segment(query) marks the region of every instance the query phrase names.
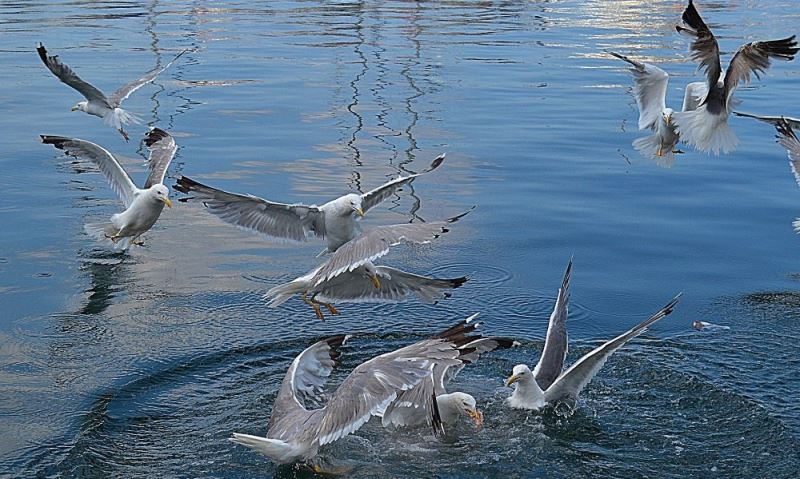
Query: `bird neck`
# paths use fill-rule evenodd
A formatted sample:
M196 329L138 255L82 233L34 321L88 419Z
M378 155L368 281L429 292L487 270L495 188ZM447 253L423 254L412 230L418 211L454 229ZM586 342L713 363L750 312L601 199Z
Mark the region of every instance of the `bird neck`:
M436 397L439 413L443 423L448 424L452 424L456 422L461 412L460 408L452 394L442 394Z
M544 393L535 380L531 376L519 381L514 384L515 388L510 399L512 403L516 404L521 407L537 409L544 405Z

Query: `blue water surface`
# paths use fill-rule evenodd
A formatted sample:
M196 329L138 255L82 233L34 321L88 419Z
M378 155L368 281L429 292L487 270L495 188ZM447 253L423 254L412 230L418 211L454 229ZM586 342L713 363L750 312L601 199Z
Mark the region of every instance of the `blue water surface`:
M476 396L487 417L483 430L460 424L451 440L439 441L426 430L386 432L375 422L322 451L322 460L350 467L354 477L796 477L800 466L800 241L791 224L800 213L800 192L771 126L740 117L729 120L741 143L733 154L711 157L686 147L672 168L663 168L633 151L638 116L625 64L603 52L610 49L659 65L671 74L667 103L679 108L685 83L701 79L675 26L685 5L674 1L219 2L213 1L9 2L0 3L0 122L4 151L0 158L0 427L0 475L11 477L237 477L309 475L292 467L277 467L262 456L226 440L235 431L263 435L280 380L293 357L320 336L357 332L333 384L361 361L429 335L474 312L481 312L484 333L518 337L521 347L495 354L462 372L457 387ZM365 216L363 226L441 218L479 206L433 245L393 250L385 263L423 274L471 277L469 282L440 304L342 304L341 315L320 322L299 299L270 310L261 297L266 290L314 268L322 243L282 244L228 226L192 203L176 203L145 237L146 244L121 255L87 237L82 226L120 211L121 204L97 171L38 141L41 133L87 138L120 156L137 183L147 176L141 138L147 125L172 132L180 148L167 183L183 174L213 186L285 202L322 203L347 192L366 191L400 174L421 171L442 151L447 161ZM518 362L536 363L563 268L574 254L568 362L647 317L679 292L685 293L676 311L616 354L584 392L575 414L568 418L506 410L502 381ZM35 52L37 41L106 92L189 49L189 53L124 103L147 124L130 128L130 144L96 118L69 110L81 97L48 73ZM720 42L724 64L742 43L800 33L800 6L794 1L698 2ZM762 79L737 90L743 112L800 116L800 63L777 61ZM727 327L698 332L690 326L696 319Z

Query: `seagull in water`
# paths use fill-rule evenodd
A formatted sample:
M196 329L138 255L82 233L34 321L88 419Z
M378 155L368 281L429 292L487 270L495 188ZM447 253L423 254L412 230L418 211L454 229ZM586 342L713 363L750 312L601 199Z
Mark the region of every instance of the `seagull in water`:
M230 440L251 448L278 463L284 464L311 460L316 456L320 447L333 442L359 429L373 416L382 413L401 392L412 388L430 376L435 365L458 365L461 352L454 343L445 339L428 339L376 357L357 366L331 394L324 407L313 409L306 408L310 401L319 402L322 398L321 392L340 355L339 349L349 336L336 336L318 342L307 348L295 358L285 376L275 400L265 437L235 433ZM322 472L318 466L314 466L315 472Z
M732 96L740 81L749 82L752 74L758 78L771 64L770 59L792 60L799 49L794 36L778 40L751 42L740 47L733 57L723 78L718 43L712 32L705 23L690 0L682 16L684 26L676 26L677 31L694 39L691 46L692 58L700 63L700 68L706 70L707 78L707 93L695 110L675 113L673 117L676 129L682 140L704 152L728 153L736 147L738 140L726 121L733 105Z
M326 239L328 245L320 254L332 253L359 234L359 227L356 221L356 215L361 217L372 208L385 200L403 186L410 183L419 176L434 170L444 161L446 155L442 154L432 161L430 167L418 173L392 180L364 194L353 193L342 196L320 206L312 205L277 203L251 195L227 192L207 186L186 177L180 177L173 188L184 193L193 192L195 198L201 201L210 212L229 224L273 238L302 242L313 236Z
M568 291L572 267L572 260L570 260L557 296L555 307L550 317L543 351L538 363L532 372L526 364L516 365L506 382L507 386L514 385L514 392L506 400L506 404L513 408L539 410L546 405L564 402L573 407L577 401L579 393L593 378L612 354L630 340L645 331L649 326L671 313L680 296L676 297L654 315L633 328L587 353L562 373L568 347L568 339L566 327L569 295Z
M637 61L623 55L609 51L607 53L632 65L630 71L634 78L634 85L633 92L640 113L638 124L639 130L649 129L653 131L652 135L634 140L632 146L645 157L655 159L660 166L671 167L674 161L674 154L682 152L676 149L679 137L672 119L673 109L666 107L666 96L669 79L669 75L662 69L654 65ZM691 82L685 88L682 111L691 111L697 108L701 99L707 93L707 88L704 82Z
M472 395L462 392L447 393L446 386L468 364L475 362L483 354L499 349L505 349L516 346L518 342L505 338L487 338L471 334L480 324L472 321L479 315L477 313L436 335L431 339L446 339L456 344L463 353L459 356L460 364L456 365L449 363L436 364L430 377L411 389L401 392L382 414L382 423L384 427L411 427L425 425L437 425L432 421L438 416L441 427L437 433L444 434L444 425L454 424L466 415L479 428L483 422L483 413L477 408L475 399ZM434 413L430 413L426 401L432 403ZM435 396L435 403L431 400Z
M83 111L89 114L103 118L104 122L118 130L127 142L129 138L122 125L133 123L140 123L140 119L134 115L121 108L121 103L132 93L146 84L153 81L160 73L166 69L188 50L184 50L163 67L153 69L142 77L121 87L111 94L107 96L97 88L81 79L71 68L61 62L57 55L49 56L43 44L39 43L37 51L43 63L59 80L81 93L86 99L72 107L72 111Z
M325 319L320 306L324 306L333 316L339 313L331 303L336 300L347 302L398 302L413 294L423 301L433 303L450 295L449 291L459 287L467 281L466 277L440 279L417 275L386 266L375 265L373 261L387 254L391 247L402 243L425 244L449 231L449 226L467 214L471 210L446 220L426 223L408 223L377 227L344 244L324 263L306 274L290 282L272 288L263 297L269 301L269 307L278 307L294 295L299 294L304 302L312 307L320 320Z
M144 141L150 152L148 166L150 173L142 189L138 188L113 154L98 145L81 139L47 135L41 135L42 142L63 150L68 155L93 162L106 177L112 188L120 197L126 207L125 211L112 215L110 223L90 224L86 225L87 232L99 239L108 238L120 249L126 249L131 243L141 245L138 237L150 229L160 216L164 206L172 207L168 189L163 183L166 172L177 149L176 143L171 135L161 129L155 128L147 133Z

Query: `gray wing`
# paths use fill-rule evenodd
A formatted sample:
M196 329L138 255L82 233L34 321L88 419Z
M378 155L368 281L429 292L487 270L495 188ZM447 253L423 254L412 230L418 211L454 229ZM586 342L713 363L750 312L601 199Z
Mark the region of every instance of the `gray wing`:
M345 272L317 285L315 299L330 302L342 301L347 302L397 302L402 301L412 294L418 297L421 301L431 304L450 296L450 291L461 286L467 281L467 277L462 277L450 279L441 279L417 275L386 266L377 266L376 271L380 278L380 288L376 288L366 275L358 269L350 272Z
M44 46L40 42L37 47L37 51L42 61L49 70L62 82L68 85L83 95L88 101L101 102L109 106L109 101L102 92L92 85L78 77L73 70L66 65L60 62L57 55L49 56Z
M177 146L172 136L168 133L158 128L154 128L149 131L144 140L146 145L150 151L148 162L148 166L150 173L144 185L145 189L157 184L163 183L166 172L177 150Z
M448 232L450 224L454 223L469 212L469 211L446 220L426 223L409 223L384 226L375 228L348 242L342 246L320 267L312 280L312 284L317 285L345 272L352 271L363 265L387 254L390 248L401 243L407 243L424 244Z
M520 344L515 341L505 338L483 338L478 335L469 335L480 325L470 322L479 315L476 313L436 336L435 338L446 339L452 343L459 346L459 353L458 362L447 361L437 362L434 366L432 376L411 389L400 393L397 398L387 409L383 415L382 424L398 427L419 425L432 422L432 415L429 411L430 407L425 405L426 401L439 395L446 393L445 385L451 380L463 369L464 365L477 361L481 355L499 349L509 348Z
M309 236L325 237L324 213L317 207L298 204L285 204L273 202L254 196L227 192L207 186L182 176L174 186L175 190L185 193L194 192L194 198L199 199L207 207L210 212L229 224L271 237L305 242Z
M270 420L270 428L276 424L284 422L286 417L290 418L302 410L307 410L306 400L311 399L319 399L321 390L334 368L341 353L338 348L346 342L349 336L339 335L315 343L303 351L294 359L285 376L273 406L273 410Z
M362 201L362 208L364 212L381 203L394 193L401 187L413 181L416 177L434 170L439 167L446 157L444 153L434 159L430 166L422 172L403 177L402 176L368 192L361 195Z
M547 390L559 376L562 372L568 349L568 337L566 323L568 315L569 287L573 262L571 258L566 269L553 311L550 316L546 335L545 344L540 358L533 371L534 377L542 390Z
M634 66L630 70L634 78L634 87L633 91L640 114L638 124L639 130L654 129L661 120L666 105L665 100L669 79L669 75L663 70L656 66L636 61L617 53L606 52Z
M682 111L691 111L696 110L708 93L708 88L705 82L692 82L686 85L682 107Z
M793 130L800 129L800 119L790 117L782 116L776 116L758 115L742 112L733 111L736 116L751 118L768 123L774 126L778 126L779 123L784 122L790 126Z
M119 107L122 102L132 93L148 83L153 81L158 75L170 66L181 56L189 50L183 50L168 63L162 67L158 67L150 71L140 78L120 87L108 97L108 103L113 107Z
M778 142L787 150L787 153L790 160L790 167L797 183L800 185L800 141L796 135L792 127L786 120L780 122L776 125Z
M724 78L724 88L726 100L730 98L740 81L749 82L752 74L758 78L771 64L770 59L792 60L798 51L797 43L794 36L778 40L753 42L742 46L733 57Z
M719 47L716 39L711 31L702 19L693 4L691 0L682 15L682 20L686 26L676 26L677 31L694 39L690 47L693 60L699 62L701 69L705 69L707 76L707 83L709 90L715 89L722 72L719 53Z
M46 135L40 135L43 143L52 145L59 149L64 150L65 154L92 161L100 170L109 182L112 188L120 197L126 207L130 206L139 190L135 185L130 177L117 160L110 152L96 144L80 139Z
M333 394L327 405L320 411L314 433L320 445L332 442L358 429L374 415L382 414L401 391L410 389L429 377L434 363L441 361L456 361L459 353L452 344L442 339L422 341L406 347L374 358L356 367Z
M624 333L596 348L582 357L558 378L545 392L545 398L546 402L567 401L572 402L576 401L580 392L592 379L602 367L611 355L631 339L639 335L655 322L670 314L680 297L680 293L664 307L645 321Z

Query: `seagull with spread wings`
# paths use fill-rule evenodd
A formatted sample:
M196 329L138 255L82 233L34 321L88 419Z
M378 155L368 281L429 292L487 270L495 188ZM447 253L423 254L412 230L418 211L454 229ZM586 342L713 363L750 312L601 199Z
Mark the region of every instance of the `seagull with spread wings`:
M771 64L771 59L792 60L799 49L794 35L778 40L751 42L740 47L734 55L723 78L718 41L700 15L690 0L682 16L684 25L676 25L677 31L694 39L691 45L692 59L699 62L699 68L705 69L707 77L707 92L700 104L695 110L675 113L673 117L676 129L682 140L702 151L716 154L730 152L736 147L738 140L727 122L732 105L732 96L740 82L749 83L752 74L759 78Z
M131 123L141 123L136 116L121 108L122 102L132 93L146 84L151 82L162 72L170 66L182 55L189 50L183 50L164 66L153 69L142 77L122 86L110 95L106 95L94 86L83 80L69 67L61 62L57 55L49 56L44 46L40 42L37 51L43 63L59 80L76 90L85 97L87 101L81 101L72 107L72 111L83 111L89 114L103 118L104 122L118 130L127 142L129 138L122 126Z
M669 79L669 75L662 69L654 65L637 61L626 56L609 51L607 53L632 65L630 71L634 78L633 92L639 111L639 119L638 124L639 130L649 130L654 131L652 135L634 140L632 146L644 156L656 160L659 165L667 167L673 166L674 154L681 152L675 148L680 139L672 119L673 109L666 107L666 96ZM706 94L707 88L704 82L692 82L685 87L682 111L691 111L697 108L701 98Z
M386 266L376 265L372 262L387 254L392 246L403 244L425 244L449 231L450 226L470 211L445 220L425 223L410 223L382 226L370 230L339 247L328 260L308 273L292 281L272 288L264 295L265 299L270 299L269 307L278 307L294 295L299 294L304 302L310 305L319 319L325 319L320 306L326 307L331 314L336 315L339 311L330 303L334 301L349 302L399 302L413 294L424 302L432 303L449 296L451 290L459 287L467 281L466 277L441 279L417 275Z
M311 205L278 203L247 194L232 193L210 187L183 176L179 178L174 188L184 193L193 193L192 199L196 199L202 202L210 212L229 224L272 238L299 242L303 242L314 236L326 239L327 245L321 254L334 252L341 246L357 236L360 230L355 217L360 217L395 193L398 189L414 181L418 176L432 171L439 167L446 157L442 154L433 160L428 168L419 173L399 177L363 194L350 193L319 206Z
M434 365L432 375L411 389L401 392L398 396L381 415L383 427L410 427L428 425L435 426L434 418L439 417L439 435L444 433L444 425L454 425L461 417L469 417L477 428L483 424L483 414L477 407L476 399L471 395L460 391L448 393L446 387L466 365L474 363L482 355L498 349L506 349L519 345L516 341L505 338L484 337L472 333L479 327L479 323L473 321L478 315L477 313L436 335L431 339L445 339L455 344L463 352L459 357L460 364L438 363ZM432 407L435 412L430 413Z
M550 317L543 351L539 361L532 372L526 364L516 365L506 382L507 386L515 385L511 396L506 399L506 404L513 408L538 410L546 405L562 402L574 407L580 393L599 371L611 355L630 340L644 332L649 326L671 313L681 295L677 296L651 317L624 333L594 349L579 359L568 369L562 372L568 348L568 338L566 326L569 296L569 285L572 267L571 259L557 296L555 307Z
M97 166L109 182L112 188L120 197L126 208L123 212L112 215L110 222L93 225L86 225L87 232L97 237L110 239L119 249L126 249L131 243L140 245L139 236L150 229L158 219L164 206L172 207L168 189L163 183L166 172L177 149L176 143L170 134L155 127L147 133L144 141L149 150L148 168L149 174L142 189L138 188L115 156L105 149L96 144L81 139L47 135L41 135L42 142L53 146L76 158L89 160Z
M313 409L308 407L311 401L320 402L323 387L333 370L340 355L339 349L349 336L337 336L318 342L307 348L294 359L285 376L273 405L266 436L262 437L234 432L231 441L247 446L281 464L312 460L317 454L320 447L338 440L362 427L371 417L382 413L401 392L412 388L430 376L435 364L460 364L459 357L464 351L457 349L455 344L445 339L428 339L376 357L357 366L330 395L324 407Z

